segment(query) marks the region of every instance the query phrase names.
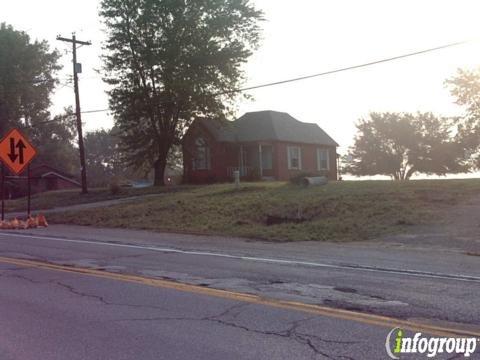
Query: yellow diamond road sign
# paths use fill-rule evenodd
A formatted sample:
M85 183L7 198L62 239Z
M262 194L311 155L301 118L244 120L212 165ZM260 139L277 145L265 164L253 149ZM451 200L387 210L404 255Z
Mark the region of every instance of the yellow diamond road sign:
M33 159L37 153L36 149L31 145L27 137L22 134L18 129L12 129L0 142L0 159L14 174L18 175L24 171L26 167Z

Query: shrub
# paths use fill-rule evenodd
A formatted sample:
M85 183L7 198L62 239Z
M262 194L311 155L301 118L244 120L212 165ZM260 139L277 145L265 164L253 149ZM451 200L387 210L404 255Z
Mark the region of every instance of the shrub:
M117 195L121 193L121 187L120 183L118 179L115 178L111 180L109 186L110 193L113 195Z

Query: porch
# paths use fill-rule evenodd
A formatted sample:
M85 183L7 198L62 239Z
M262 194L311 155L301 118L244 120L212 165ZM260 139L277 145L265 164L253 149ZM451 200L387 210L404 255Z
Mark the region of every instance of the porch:
M233 178L235 171L239 171L241 178L252 180L274 180L275 178L273 157L274 149L273 144L267 143L256 143L252 144L241 144L230 147L230 157L229 166L227 166L227 174L228 178Z

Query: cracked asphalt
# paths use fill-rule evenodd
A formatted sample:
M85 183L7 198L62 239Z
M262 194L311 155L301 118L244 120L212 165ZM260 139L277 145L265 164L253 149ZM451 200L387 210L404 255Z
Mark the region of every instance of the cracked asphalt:
M54 226L46 230L36 230L31 233L0 234L0 257L31 259L49 263L164 279L209 288L222 289L271 298L332 307L449 327L478 331L480 320L480 281L474 281L480 274L478 264L479 258L466 255L456 249L417 249L382 247L377 244L348 245L332 244L284 244L256 243L245 240L64 226ZM327 359L386 359L385 338L390 329L361 322L311 314L261 304L249 303L195 293L61 271L54 271L4 263L0 262L0 359ZM417 271L419 275L371 270L393 268L398 269L401 263L403 270ZM316 262L327 266L306 266L305 262ZM455 278L430 276L438 272ZM285 262L263 261L267 257Z
M71 274L0 265L0 293L2 333L0 337L0 359L16 359L222 359L362 359L377 353L379 359L383 353L380 347L370 343L369 338L384 336L384 328L369 328L353 323L306 315L301 313L187 293ZM344 329L343 333L332 333L329 329L339 327L339 322Z

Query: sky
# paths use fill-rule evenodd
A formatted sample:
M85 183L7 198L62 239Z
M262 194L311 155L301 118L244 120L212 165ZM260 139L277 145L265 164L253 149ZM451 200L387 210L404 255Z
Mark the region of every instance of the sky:
M356 121L372 112L394 111L401 112L429 111L443 116L460 115L463 110L456 105L444 83L446 79L451 78L459 68L473 68L480 65L480 28L478 24L480 0L378 0L251 0L257 7L265 12L263 39L261 46L245 66L246 78L245 87L313 74L390 57L465 40L473 40L468 44L379 65L283 85L250 91L253 100L238 100L237 116L249 111L266 110L285 111L303 122L316 122L340 144L339 153L344 153L353 142ZM72 76L70 45L56 41L57 34L68 37L75 31L79 40L92 40L92 46L81 47L78 52L78 61L83 64L83 72L80 76L82 111L108 109L108 98L100 75L103 34L101 20L98 15L99 0L0 0L0 20L28 33L34 39L45 40L62 52L63 69L59 75L62 83L53 98L52 112L57 113L74 103L73 87L67 80ZM83 114L86 130L111 127L113 121L107 112Z

